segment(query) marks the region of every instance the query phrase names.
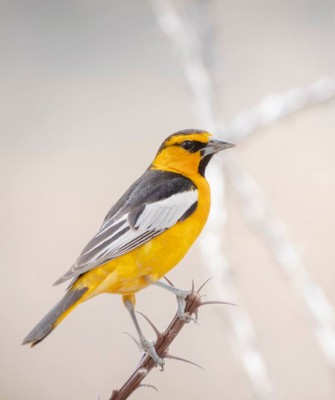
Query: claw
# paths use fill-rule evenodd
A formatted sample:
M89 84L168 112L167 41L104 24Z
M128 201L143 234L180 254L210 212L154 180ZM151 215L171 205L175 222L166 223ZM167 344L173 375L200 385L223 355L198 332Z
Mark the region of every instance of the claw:
M161 367L161 371L163 371L165 362L157 353L153 342L146 339L145 339L141 341L142 348L145 352L146 354L150 356L155 363L157 365Z
M147 321L154 331L156 333L157 339L161 337L162 335L162 334L151 321L147 316L142 313L138 311L136 312L139 314Z
M132 335L126 332L122 332L125 334L129 336L134 342L137 346L142 355L141 359L138 365L140 365L144 358L147 354L153 359L153 361L163 369L164 361L158 355L154 347L154 342L144 339L141 343Z
M204 370L204 368L198 364L196 364L196 363L186 359L179 357L171 355L167 353L165 356L167 358L176 360L188 363L189 364L193 365L203 370Z
M188 312L185 312L180 315L178 315L179 318L186 323L190 323L188 322L192 321L197 324L199 325L199 323L197 319L197 315L196 313L196 317L192 317Z

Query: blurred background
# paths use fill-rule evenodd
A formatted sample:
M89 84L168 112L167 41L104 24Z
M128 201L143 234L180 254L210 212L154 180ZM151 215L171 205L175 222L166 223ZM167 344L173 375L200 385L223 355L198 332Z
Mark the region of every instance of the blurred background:
M222 243L222 272L208 268L209 261L218 260L216 250L207 245L208 232L169 276L177 287L188 288L193 278L198 285L213 275L205 291L209 299L237 301L240 307L209 306L200 310L199 325L189 324L171 346L171 353L203 365L205 371L168 359L164 373L155 368L145 382L156 386L160 393L144 388L134 393L132 399L227 399L330 400L335 398L334 308L335 304L335 212L335 122L334 101L321 101L334 93L332 81L322 81L320 86L308 86L324 77L333 77L335 64L335 2L328 0L172 1L14 1L1 1L0 123L1 231L1 323L0 399L105 399L129 377L141 355L124 331L134 333L132 323L118 296L102 295L79 307L42 343L34 349L19 346L23 338L63 294L65 287L52 287L52 283L69 268L102 221L109 208L149 164L165 136L184 128L204 128L235 140L229 126L242 111L253 108L267 97L266 109L273 117L283 103L268 95L286 93L295 87L310 88L296 92L302 109L257 130L248 135L234 135L238 148L220 157L214 167L223 181L214 181L214 193L225 187L225 201L215 207L216 217L224 219L221 230L211 225ZM163 331L176 311L175 297L157 288L149 288L138 295L138 307ZM250 229L244 218L236 187L248 194L242 201L248 213L248 201L256 195L268 203L270 212L256 202L252 209L269 216L267 229ZM255 194L236 173L242 167L265 195ZM210 88L196 92L200 78L210 78ZM272 222L272 211L287 225L279 239L282 223ZM143 320L142 326L148 337L154 334ZM189 68L193 62L207 71Z

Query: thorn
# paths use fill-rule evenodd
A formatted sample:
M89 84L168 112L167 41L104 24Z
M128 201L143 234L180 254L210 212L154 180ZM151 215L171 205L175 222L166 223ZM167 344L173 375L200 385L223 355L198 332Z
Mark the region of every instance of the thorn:
M171 355L167 353L165 354L165 358L173 359L176 360L188 363L189 364L193 365L203 370L204 370L204 368L198 364L189 360L179 357Z
M147 316L142 313L138 311L136 312L141 315L150 325L156 334L157 338L157 339L161 337L162 337L162 333L157 329L155 325L151 322Z
M123 332L121 333L125 334L131 338L138 348L141 353L143 349L142 348L142 347L139 342L134 336L127 332Z
M193 295L195 288L194 281L192 278L192 284L191 291L190 295Z
M163 278L167 281L170 286L175 287L173 283L165 276Z
M204 287L212 278L213 277L209 277L199 288L197 291L199 294L200 292Z
M158 390L154 385L148 384L141 384L137 387L142 388L140 387L150 388L154 389L157 393L158 391Z
M208 301L204 302L201 302L199 306L199 307L204 305L217 304L230 305L234 306L238 306L237 304L228 302L220 301Z

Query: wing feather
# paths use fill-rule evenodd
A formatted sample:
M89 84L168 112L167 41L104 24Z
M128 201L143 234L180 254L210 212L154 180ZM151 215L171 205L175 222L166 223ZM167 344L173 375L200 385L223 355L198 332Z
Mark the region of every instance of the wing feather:
M195 186L187 178L179 176L178 180L177 192L169 191L162 185L163 181L158 181L155 185L151 185L153 190L145 190L143 196L137 195L140 199L134 204L129 204L131 201L131 193L127 193L123 196L128 196L126 200L123 199L124 206L108 214L99 231L86 246L71 269L56 282L57 284L71 278L75 278L84 273L108 261L116 258L142 245L184 219L185 215L192 210L191 214L196 208L198 197L198 192ZM175 184L170 186L172 189L177 186Z
M138 217L134 226L135 229L143 230L152 229L159 230L171 228L196 201L197 203L198 195L196 190L192 190L185 192L177 193L165 199L155 203L147 204Z

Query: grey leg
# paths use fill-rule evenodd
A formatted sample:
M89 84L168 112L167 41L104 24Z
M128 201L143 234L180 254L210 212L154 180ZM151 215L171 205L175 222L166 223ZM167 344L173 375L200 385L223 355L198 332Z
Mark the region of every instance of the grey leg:
M170 291L171 292L176 295L178 306L178 316L182 319L186 321L188 321L193 318L188 315L185 312L186 300L187 296L191 293L191 291L183 290L184 289L179 289L167 284L160 281L157 281L152 283L152 284Z
M155 349L153 341L150 341L145 338L141 330L138 322L133 304L128 300L127 299L124 303L129 312L134 324L139 337L140 343L143 349L153 360L156 364L163 368L163 367L165 363L163 359L159 357Z

